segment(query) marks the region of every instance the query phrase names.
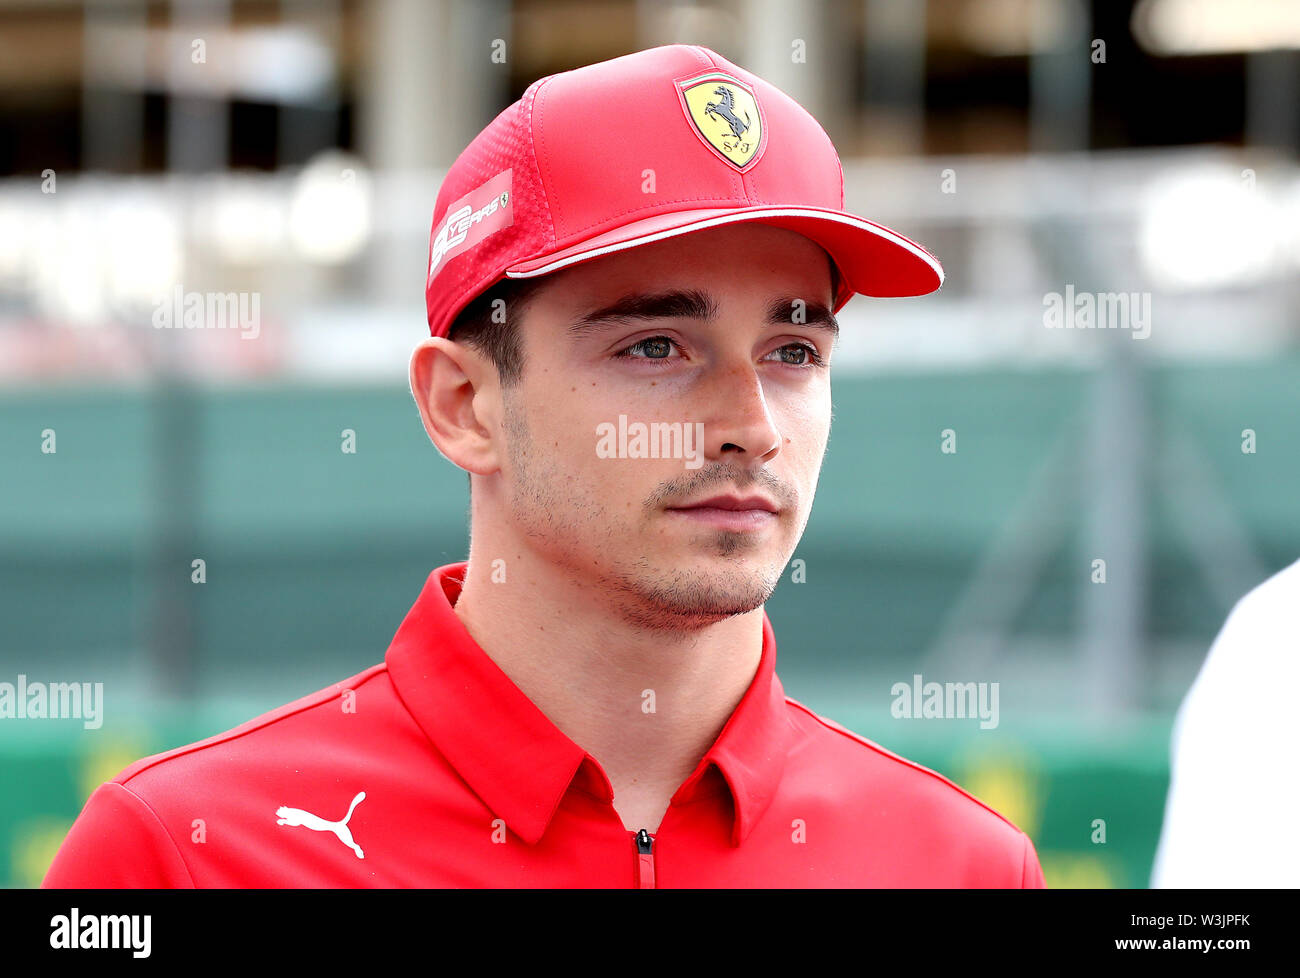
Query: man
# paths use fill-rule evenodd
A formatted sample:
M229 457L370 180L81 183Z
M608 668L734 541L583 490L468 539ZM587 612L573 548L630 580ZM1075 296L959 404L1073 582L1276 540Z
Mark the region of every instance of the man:
M776 641L764 610L808 518L831 419L829 366L838 310L853 294L920 295L940 287L939 262L913 242L843 211L842 173L832 144L812 117L783 93L705 48L675 44L542 79L484 130L452 166L435 208L426 292L431 337L411 357L410 384L428 434L444 457L471 474L471 539L468 561L435 569L379 666L212 739L138 762L94 794L51 869L45 885L226 886L790 887L909 886L1042 887L1035 849L1022 831L942 777L896 756L786 698L774 672Z
M1295 612L1300 591L1299 560L1254 588L1232 609L1178 713L1173 731L1171 784L1151 884L1153 888L1293 888L1300 884L1300 846L1292 824L1300 793L1291 777L1278 775L1292 764L1290 753L1296 739L1295 711L1290 701L1300 679L1300 621Z

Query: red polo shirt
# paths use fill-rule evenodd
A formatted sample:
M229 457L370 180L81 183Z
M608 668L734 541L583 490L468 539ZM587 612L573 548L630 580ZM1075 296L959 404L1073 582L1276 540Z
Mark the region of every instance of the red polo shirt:
M599 763L551 723L471 638L453 612L465 566L463 562L435 569L397 632L382 664L214 737L137 761L93 793L54 860L43 887L1037 887L1044 882L1033 844L1013 824L938 774L891 753L786 697L774 671L776 648L771 624L764 613L762 657L756 675L721 734L674 796L656 833L625 828L612 805L612 788Z

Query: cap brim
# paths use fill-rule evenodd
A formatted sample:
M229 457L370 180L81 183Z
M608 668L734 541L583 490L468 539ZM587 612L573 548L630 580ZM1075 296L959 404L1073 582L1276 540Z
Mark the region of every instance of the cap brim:
M836 304L837 309L854 293L877 297L901 297L925 295L940 289L945 275L938 260L918 244L885 227L848 213L815 207L757 206L741 208L713 208L682 211L645 218L552 253L512 265L505 270L508 278L528 278L548 274L597 257L716 226L754 221L798 232L825 248L844 279Z

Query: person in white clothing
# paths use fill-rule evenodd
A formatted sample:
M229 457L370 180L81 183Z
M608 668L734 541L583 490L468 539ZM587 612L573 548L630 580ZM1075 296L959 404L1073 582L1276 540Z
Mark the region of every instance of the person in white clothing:
M1300 886L1300 834L1296 829L1296 812L1300 797L1296 752L1300 744L1300 715L1295 698L1300 690L1300 564L1298 560L1241 598L1227 618L1177 715L1173 729L1171 782L1151 882L1152 888L1288 888Z

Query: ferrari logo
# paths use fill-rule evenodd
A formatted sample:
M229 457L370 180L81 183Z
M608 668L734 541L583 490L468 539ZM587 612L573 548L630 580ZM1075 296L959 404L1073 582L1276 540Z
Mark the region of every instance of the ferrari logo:
M678 84L686 110L703 140L721 157L743 171L756 161L762 145L762 121L754 94L746 85L726 75L711 73Z

